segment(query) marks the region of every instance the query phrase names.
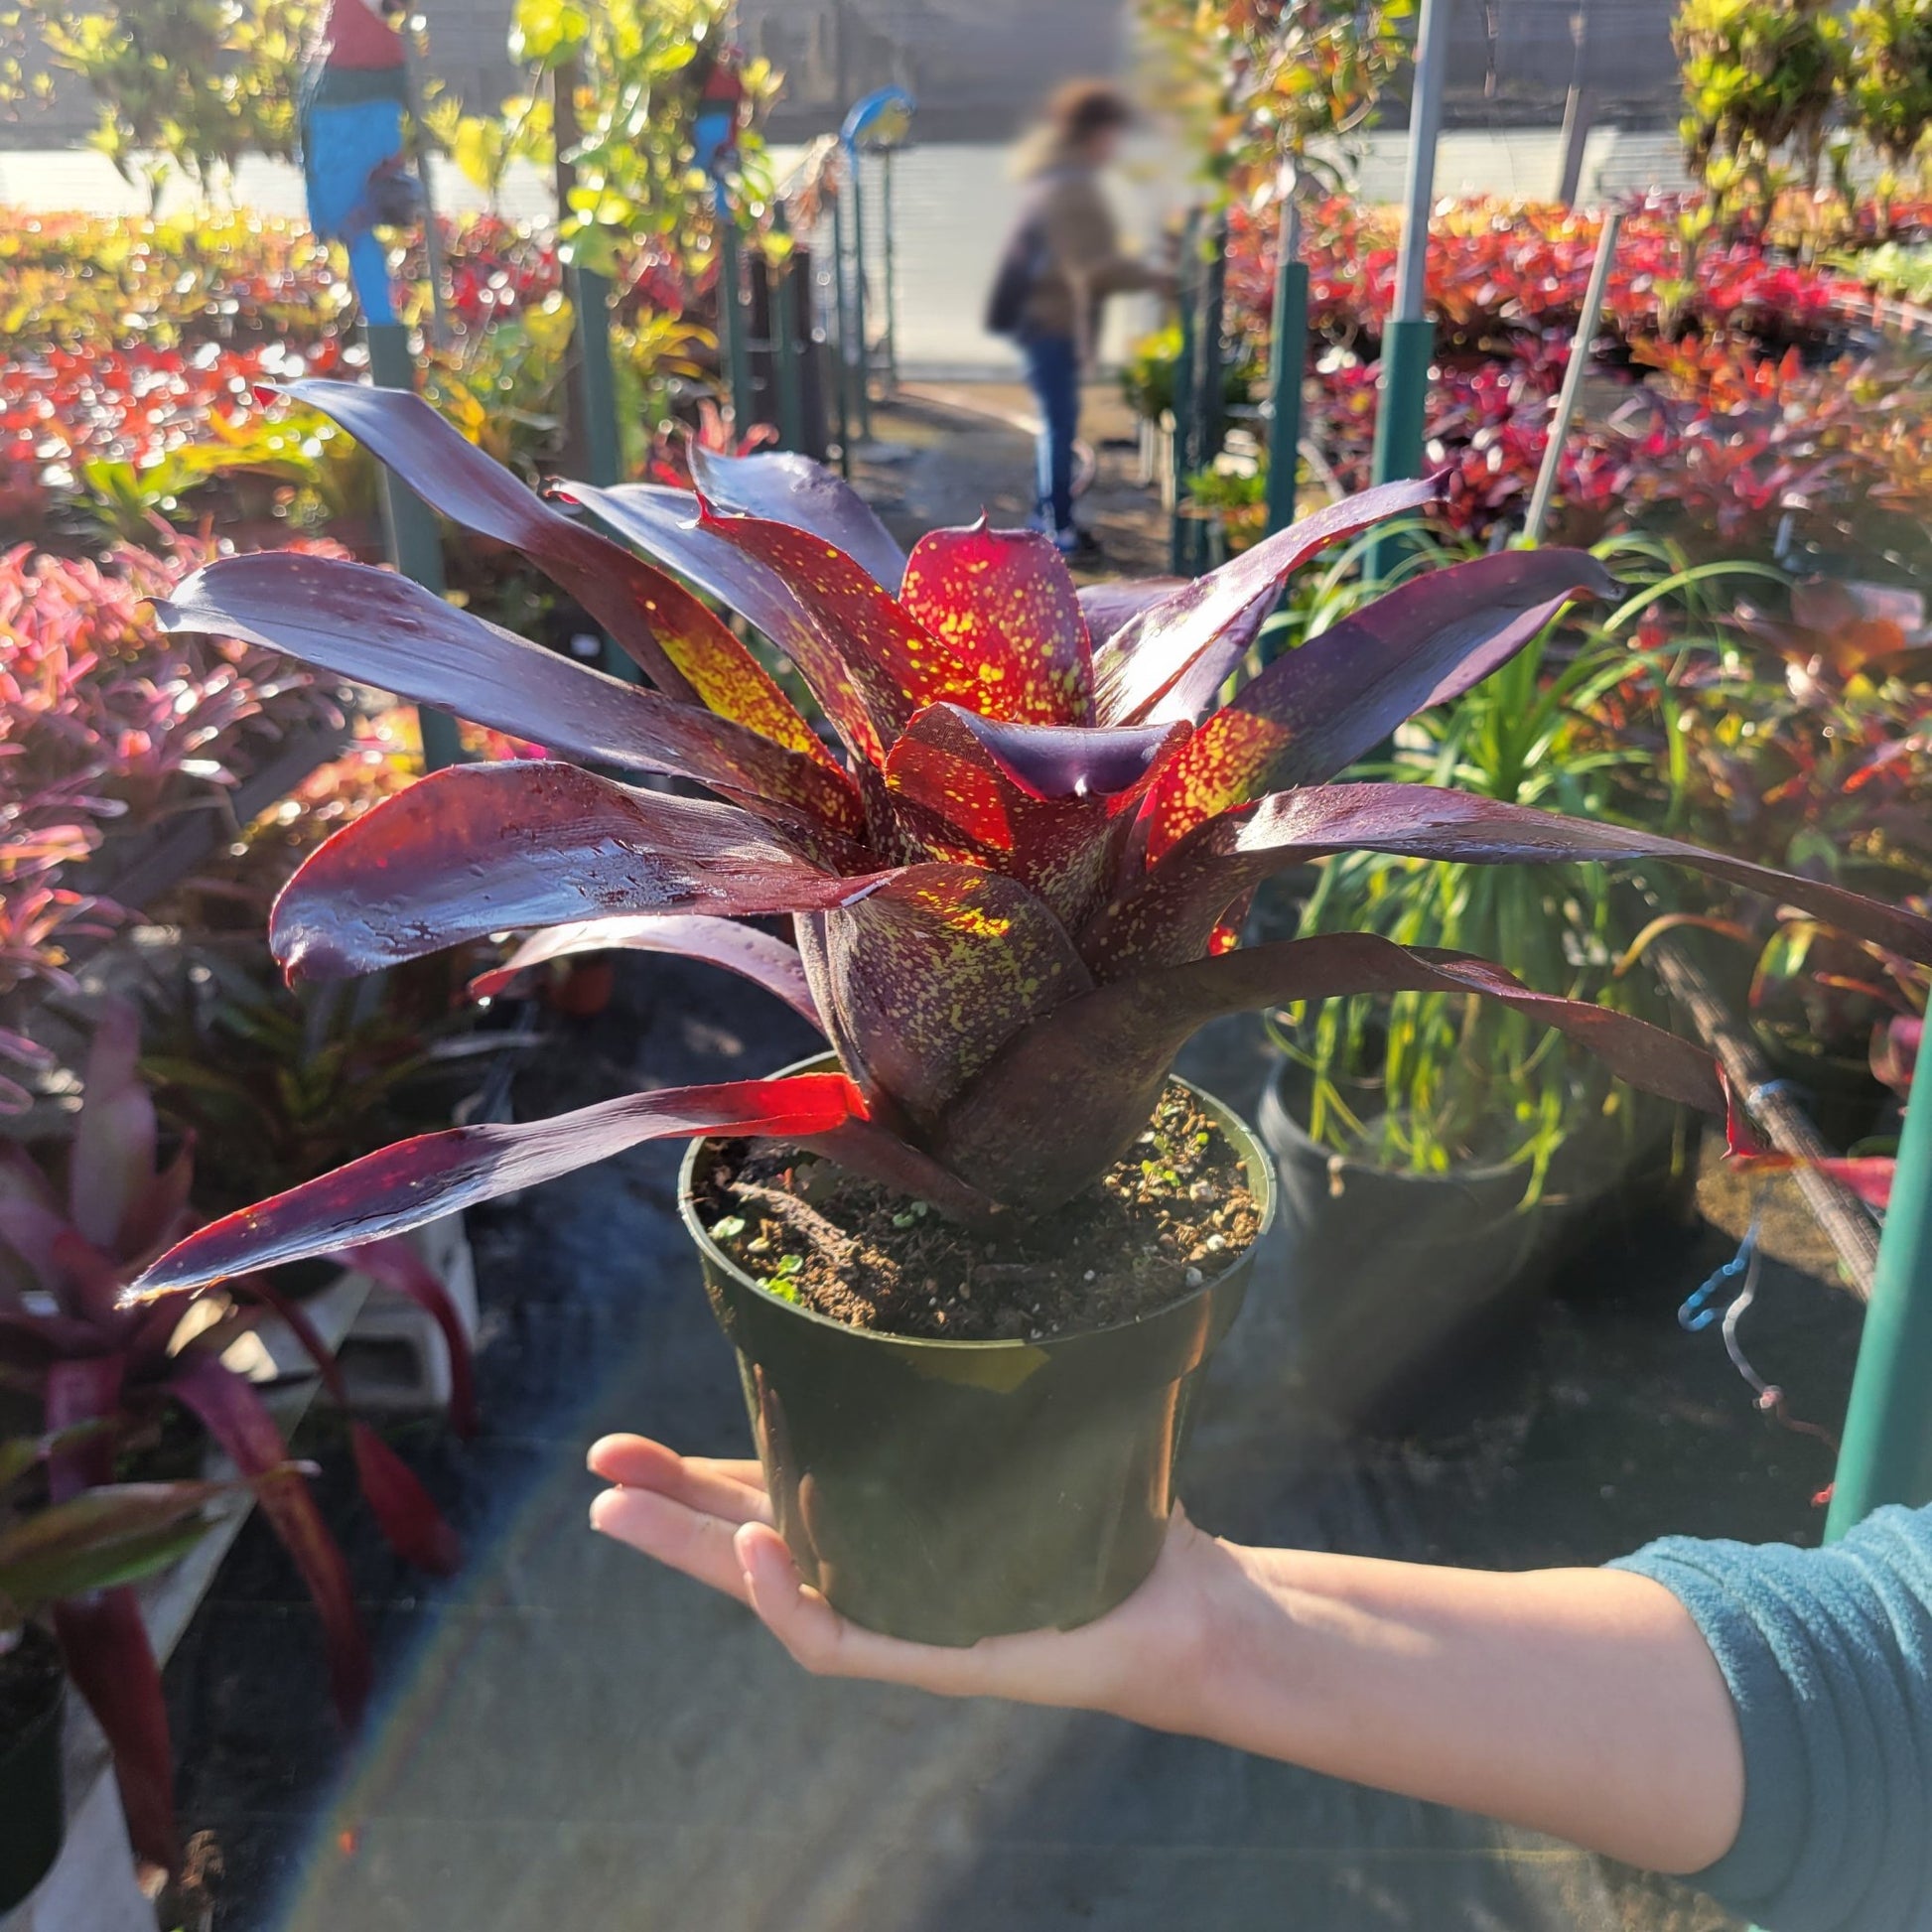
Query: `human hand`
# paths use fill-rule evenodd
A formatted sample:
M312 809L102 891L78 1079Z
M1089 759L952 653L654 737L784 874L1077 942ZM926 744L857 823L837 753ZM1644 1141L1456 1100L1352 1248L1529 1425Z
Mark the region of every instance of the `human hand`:
M1215 1652L1216 1604L1228 1587L1240 1587L1240 1553L1195 1528L1176 1509L1155 1570L1127 1600L1096 1621L1069 1631L1045 1630L986 1639L967 1649L930 1646L889 1637L850 1622L803 1581L773 1521L759 1463L681 1456L661 1444L636 1436L611 1436L591 1448L590 1469L615 1484L592 1504L591 1526L748 1604L800 1665L815 1674L876 1679L949 1696L990 1696L1028 1703L1102 1711L1163 1729L1198 1729L1207 1662Z

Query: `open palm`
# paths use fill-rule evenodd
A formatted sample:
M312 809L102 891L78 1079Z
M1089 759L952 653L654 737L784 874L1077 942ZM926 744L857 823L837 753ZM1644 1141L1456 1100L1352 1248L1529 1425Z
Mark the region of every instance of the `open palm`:
M1190 1728L1198 1721L1200 1662L1209 1648L1210 1609L1216 1581L1237 1581L1238 1554L1196 1528L1176 1509L1155 1570L1133 1594L1102 1618L1073 1630L1044 1630L985 1639L968 1648L944 1648L891 1638L853 1623L803 1581L773 1522L762 1473L757 1461L687 1457L645 1437L612 1435L591 1448L590 1469L616 1485L595 1499L592 1526L749 1605L803 1667L817 1674L869 1678L951 1696L991 1696L1032 1703L1101 1710L1162 1728Z

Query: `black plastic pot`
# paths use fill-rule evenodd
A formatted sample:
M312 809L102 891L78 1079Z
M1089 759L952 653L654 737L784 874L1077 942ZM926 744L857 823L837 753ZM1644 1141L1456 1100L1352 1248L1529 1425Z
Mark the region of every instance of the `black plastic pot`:
M57 1647L43 1631L30 1626L14 1649L0 1657L0 1913L11 1908L32 1892L54 1863L64 1839L64 1801L62 1760L64 1678Z
M1522 1207L1527 1175L1521 1167L1472 1165L1441 1175L1409 1173L1330 1153L1312 1141L1295 1117L1289 1065L1282 1065L1263 1096L1257 1124L1279 1170L1294 1382L1305 1402L1337 1425L1399 1430L1411 1423L1433 1386L1456 1374L1457 1358L1501 1309L1530 1285L1545 1225L1542 1209Z
M1141 1319L1037 1342L908 1338L850 1327L770 1295L709 1240L694 1208L694 1182L717 1153L709 1141L689 1150L681 1173L681 1212L700 1253L711 1307L738 1353L751 1419L780 1527L804 1577L855 1622L912 1640L966 1646L988 1635L1091 1621L1127 1596L1154 1567L1173 1502L1176 1470L1207 1359L1241 1309L1253 1248L1196 1291ZM1233 1140L1267 1227L1274 1213L1274 1172L1251 1132L1212 1096L1191 1090Z

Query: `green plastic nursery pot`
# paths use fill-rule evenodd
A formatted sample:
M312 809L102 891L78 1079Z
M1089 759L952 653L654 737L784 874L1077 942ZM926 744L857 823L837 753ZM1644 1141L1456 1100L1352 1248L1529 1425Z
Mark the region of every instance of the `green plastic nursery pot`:
M1208 1358L1241 1309L1254 1248L1196 1290L1149 1316L1041 1341L913 1339L850 1327L770 1295L709 1240L695 1210L694 1184L718 1150L708 1141L689 1150L681 1173L681 1211L699 1250L712 1308L738 1354L751 1420L780 1528L804 1577L855 1622L907 1639L961 1647L990 1635L1090 1622L1127 1596L1154 1567L1173 1503L1175 1473ZM1263 1215L1257 1245L1275 1213L1273 1167L1250 1131L1212 1096L1190 1089L1232 1139ZM833 1064L817 1058L787 1073Z
M0 1659L0 1913L10 1909L33 1891L57 1859L65 1836L62 1748L65 1680L55 1644L44 1632L30 1626L17 1646Z
M1533 1282L1549 1217L1542 1208L1522 1209L1525 1171L1505 1165L1459 1167L1442 1174L1408 1173L1331 1153L1312 1140L1297 1117L1298 1097L1286 1063L1266 1089L1259 1111L1259 1131L1280 1169L1285 1240L1279 1244L1292 1324L1294 1376L1310 1407L1344 1425L1401 1431L1453 1367L1449 1355Z

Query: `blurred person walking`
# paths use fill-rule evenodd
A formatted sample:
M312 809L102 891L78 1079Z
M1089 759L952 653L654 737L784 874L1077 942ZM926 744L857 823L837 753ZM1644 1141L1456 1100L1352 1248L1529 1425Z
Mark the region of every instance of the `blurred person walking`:
M1101 179L1134 115L1127 97L1109 81L1070 80L1052 95L1041 124L1020 149L1017 172L1028 185L1018 218L1003 250L985 317L990 333L1012 337L1021 347L1039 415L1036 520L1069 559L1093 559L1100 545L1072 518L1080 376L1091 364L1104 303L1111 294L1140 290L1173 290L1173 276L1162 267L1121 250L1118 227Z

